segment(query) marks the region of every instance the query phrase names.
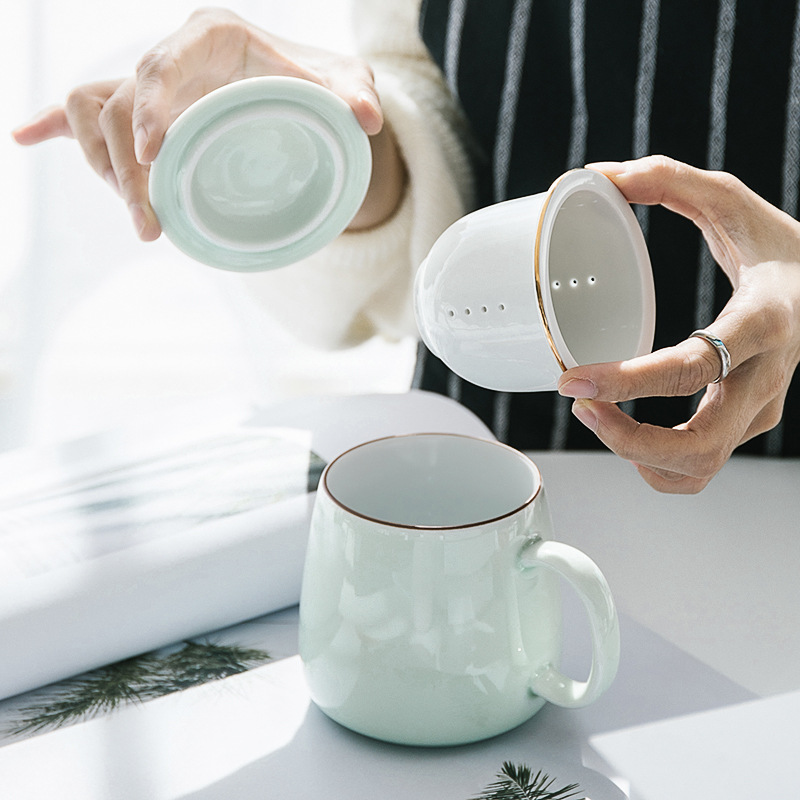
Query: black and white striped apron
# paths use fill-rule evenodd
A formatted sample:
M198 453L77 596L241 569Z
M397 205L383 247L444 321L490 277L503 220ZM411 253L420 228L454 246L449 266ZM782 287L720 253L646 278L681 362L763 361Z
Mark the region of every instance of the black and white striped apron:
M800 0L503 0L424 0L419 24L423 39L464 109L478 145L475 162L480 206L545 190L563 171L593 161L626 159L659 152L694 165L731 172L772 203L797 218L800 171ZM655 277L658 308L655 347L663 347L684 340L692 330L711 324L730 295L730 283L714 262L695 225L658 207L637 207L637 214L648 241ZM569 400L552 393L492 393L461 380L421 346L414 384L450 395L475 411L502 440L524 449L590 449L600 446L595 436L571 417ZM800 380L795 375L781 426L741 446L741 453L800 455ZM624 406L640 420L669 427L689 419L698 397L640 399Z

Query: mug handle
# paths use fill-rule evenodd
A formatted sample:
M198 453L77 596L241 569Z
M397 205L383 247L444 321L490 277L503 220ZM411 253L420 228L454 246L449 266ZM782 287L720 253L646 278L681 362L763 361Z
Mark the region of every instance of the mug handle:
M545 567L563 577L578 594L588 614L592 641L592 661L589 676L585 682L577 681L566 676L550 663L543 665L536 670L531 681L531 690L551 703L568 708L578 708L594 702L611 685L618 668L620 652L620 636L617 612L607 581L595 563L582 551L560 542L545 540L537 537L529 540L521 549L517 557L517 564L522 572L538 567Z

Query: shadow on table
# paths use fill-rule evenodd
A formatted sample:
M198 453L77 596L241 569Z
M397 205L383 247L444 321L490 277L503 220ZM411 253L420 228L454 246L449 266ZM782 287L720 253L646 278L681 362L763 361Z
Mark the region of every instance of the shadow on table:
M615 783L592 767L603 768L594 760L588 741L595 734L749 700L753 695L638 624L625 618L621 620L625 656L615 683L605 696L588 708L570 711L548 705L527 723L506 734L481 743L449 748L414 748L378 742L343 729L310 704L302 724L290 743L208 786L184 796L181 800L246 800L280 796L282 800L304 800L321 796L327 800L364 799L465 800L478 796L495 778L505 761L528 765L534 772L541 769L555 780L553 788L579 783L578 797L585 795L593 800L623 800L627 796ZM577 660L568 641L564 658L568 670Z

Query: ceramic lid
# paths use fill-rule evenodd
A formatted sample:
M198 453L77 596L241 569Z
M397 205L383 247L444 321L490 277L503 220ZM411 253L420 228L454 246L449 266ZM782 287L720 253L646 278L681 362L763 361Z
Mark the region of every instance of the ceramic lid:
M223 269L239 271L260 271L285 266L311 255L342 233L362 204L371 176L371 153L368 139L348 105L327 89L305 80L278 75L240 80L209 93L184 111L167 131L159 153L150 170L150 200L164 232L177 247L200 262Z

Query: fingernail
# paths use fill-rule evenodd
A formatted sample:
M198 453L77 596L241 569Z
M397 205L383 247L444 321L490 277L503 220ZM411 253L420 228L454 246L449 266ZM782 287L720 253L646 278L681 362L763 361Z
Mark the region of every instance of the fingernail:
M149 162L144 159L144 152L147 146L149 139L147 132L144 127L140 127L135 131L134 138L134 148L136 159L140 164L145 165Z
M558 392L563 396L573 398L590 399L596 397L597 393L597 387L592 380L584 379L570 379L562 385L558 387Z
M363 89L358 92L358 99L362 102L367 104L378 113L380 113L380 105L376 98L375 94L365 89Z
M584 400L577 400L573 403L572 412L581 423L594 432L597 430L598 420L591 408L590 401Z
M375 94L366 90L362 90L358 92L357 97L360 103L368 106L374 115L378 118L379 124L375 130L369 132L374 134L378 132L383 123L383 112L379 101Z
M584 165L586 169L590 169L601 172L607 175L620 176L628 169L624 163L618 162L605 161L603 162L595 162Z

